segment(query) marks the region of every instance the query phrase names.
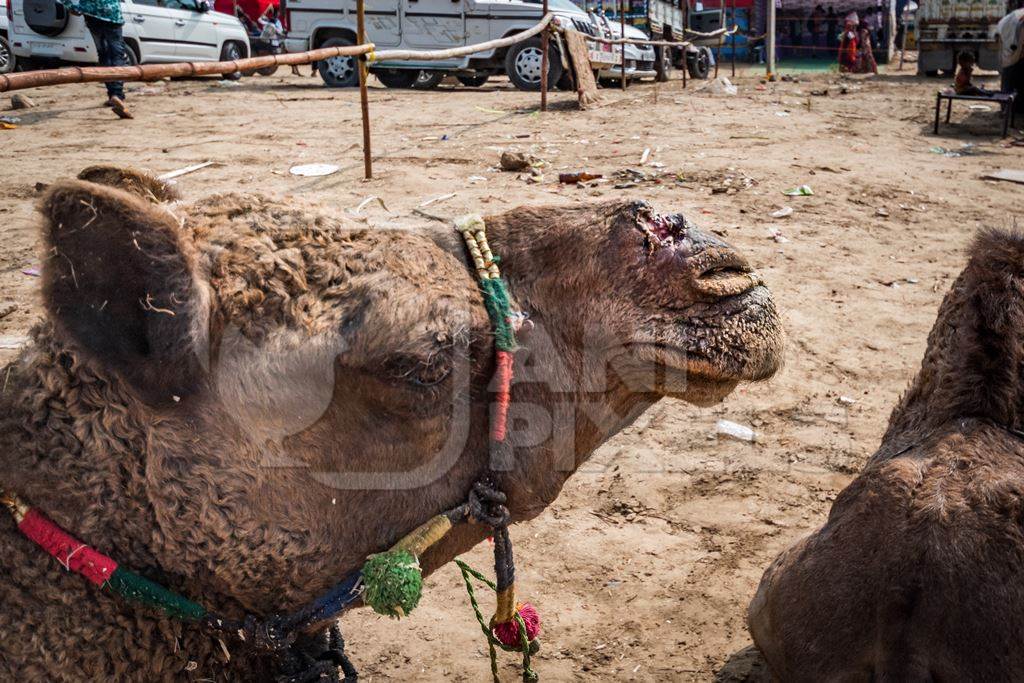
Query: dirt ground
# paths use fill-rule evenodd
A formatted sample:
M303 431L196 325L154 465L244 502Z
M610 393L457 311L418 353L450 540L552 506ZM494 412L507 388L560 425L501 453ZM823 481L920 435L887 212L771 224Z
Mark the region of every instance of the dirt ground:
M135 121L120 122L105 108L99 84L30 91L38 107L21 112L18 129L1 131L0 198L0 312L13 302L18 308L0 321L0 335L23 335L38 315L37 278L23 272L38 263L34 205L39 188L97 162L129 164L161 173L211 159L217 164L178 179L188 198L229 190L304 195L351 212L369 196L379 196L358 214L371 225L423 222L413 211L432 198L456 193L421 210L447 218L469 211L491 213L527 204L570 204L616 197L644 197L661 209L677 209L739 246L761 270L782 311L789 339L785 367L772 382L742 388L712 410L665 400L600 450L570 482L557 504L532 523L514 528L521 593L541 608L544 632L536 667L546 680L746 680L757 667L743 617L762 572L778 552L823 522L832 500L874 451L891 407L918 365L938 302L964 262L964 247L982 226L1011 226L1020 210L1024 187L979 178L997 168L1023 168L1022 149L998 138L997 113L959 106L939 137L930 133L936 81L915 78L913 62L905 70L853 81L826 72L762 86L754 70L736 77L737 96L674 82L603 91L603 107L577 112L568 93L552 93L552 112L538 114L538 95L516 92L504 80L477 90L447 87L431 92L370 89L376 179L362 181L358 94L321 88L319 78L245 78L237 88L201 80L129 86ZM430 578L420 609L400 623L361 610L343 620L351 652L366 680L487 680L487 653L456 569L451 565ZM526 150L549 163L540 182L495 169L502 150ZM714 437L720 417L749 425L759 434L754 445ZM558 171L602 172L608 180L585 188L557 184ZM312 179L289 175L292 164L340 163L338 174ZM487 570L490 549L480 546L467 559ZM781 191L806 183L814 196L785 198ZM503 679L517 679L516 659L502 657ZM627 169L641 170L648 179L614 177ZM785 205L794 209L788 218L770 216Z

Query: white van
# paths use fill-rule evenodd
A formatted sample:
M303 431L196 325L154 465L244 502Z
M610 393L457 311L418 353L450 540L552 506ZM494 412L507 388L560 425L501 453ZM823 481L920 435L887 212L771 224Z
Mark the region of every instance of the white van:
M249 41L245 30L235 16L211 11L207 0L121 0L124 19L123 35L128 51L128 59L131 64L191 61L215 61L245 58L249 55ZM14 54L24 62L55 61L93 64L98 61L95 46L83 17L70 14L57 0L8 0L10 16L9 38Z
M468 45L505 37L529 29L542 18L541 0L365 0L366 38L380 49L441 49ZM421 70L453 74L466 86L480 86L493 74L506 73L517 88L524 90L539 90L541 74L541 38L536 36L511 47L443 61L377 63L370 69L387 87L412 87ZM288 32L286 45L289 52L356 44L356 0L281 0ZM325 83L332 87L349 87L359 84L355 58L339 57L319 62L318 70ZM549 0L549 8L563 24L589 35L599 35L590 16L569 0ZM568 79L562 64L558 40L549 41L549 83L565 86ZM611 64L618 59L618 51L599 52L591 46L596 58L606 54Z

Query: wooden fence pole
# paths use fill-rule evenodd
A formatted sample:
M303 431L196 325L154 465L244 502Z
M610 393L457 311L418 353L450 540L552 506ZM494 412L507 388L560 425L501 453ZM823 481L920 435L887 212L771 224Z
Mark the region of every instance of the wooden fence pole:
M549 31L547 26L541 35L541 49L542 53L541 60L541 111L546 113L547 109L549 55L548 57L549 43ZM547 16L549 9L548 4L548 0L543 0L543 15Z
M731 52L731 75L735 80L736 74L736 32L734 32L730 40ZM735 0L732 0L731 5L731 12L730 25L737 26L736 13L736 4Z
M364 175L367 180L373 178L371 143L367 85L368 71L366 55L359 55L357 62L359 73L359 79L363 141ZM365 15L364 0L357 0L357 42L362 45L366 39L365 24Z
M625 45L624 43L621 48L621 88L624 92L627 86L626 79L626 68ZM625 0L619 0L618 6L620 18L620 38L624 40L625 38Z

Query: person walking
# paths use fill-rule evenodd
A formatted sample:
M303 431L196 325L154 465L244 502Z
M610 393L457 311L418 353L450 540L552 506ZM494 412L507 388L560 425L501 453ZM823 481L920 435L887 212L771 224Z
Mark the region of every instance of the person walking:
M124 22L119 0L78 0L76 5L70 0L59 0L71 13L82 15L95 43L100 66L128 66L127 47L124 41L122 28ZM119 81L105 82L108 98L106 104L122 119L134 118L125 102L124 83Z

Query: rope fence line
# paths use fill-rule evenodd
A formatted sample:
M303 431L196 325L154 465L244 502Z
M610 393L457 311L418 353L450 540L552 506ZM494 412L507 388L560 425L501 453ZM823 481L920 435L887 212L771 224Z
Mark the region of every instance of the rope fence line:
M625 38L611 39L589 35L575 30L559 27L558 31L565 32L573 32L580 33L588 40L605 44L617 45L628 44L657 46L680 47L688 47L694 44L690 41L645 40ZM738 26L735 26L731 29L720 29L714 32L708 33L691 32L697 37L710 37L729 36L735 34L738 30Z
M302 52L259 56L236 60L213 62L184 62L113 67L70 67L0 75L0 93L31 88L72 84L117 81L132 82L198 76L222 75L260 69L272 66L294 66L313 63L337 57L358 57L360 64L360 92L362 103L363 147L366 179L372 178L366 79L368 66L375 63L403 61L437 61L505 48L529 39L548 30L564 33L573 32L582 35L586 40L615 45L631 44L687 48L693 44L689 41L663 41L621 38L611 39L591 35L557 24L554 14L548 12L531 28L508 37L456 48L437 50L384 50L377 52L374 43L362 42L358 45L323 48ZM706 33L686 31L694 36L705 38L733 35L739 27ZM364 12L364 0L357 0L357 11L361 16ZM546 93L546 78L541 78L542 101Z
M305 52L261 56L231 61L209 62L185 62L114 67L68 67L0 75L0 93L29 88L80 83L114 81L150 81L164 78L231 74L240 71L249 71L277 65L284 66L301 65L341 56L357 56L372 53L375 45L369 43L361 45L323 48Z

